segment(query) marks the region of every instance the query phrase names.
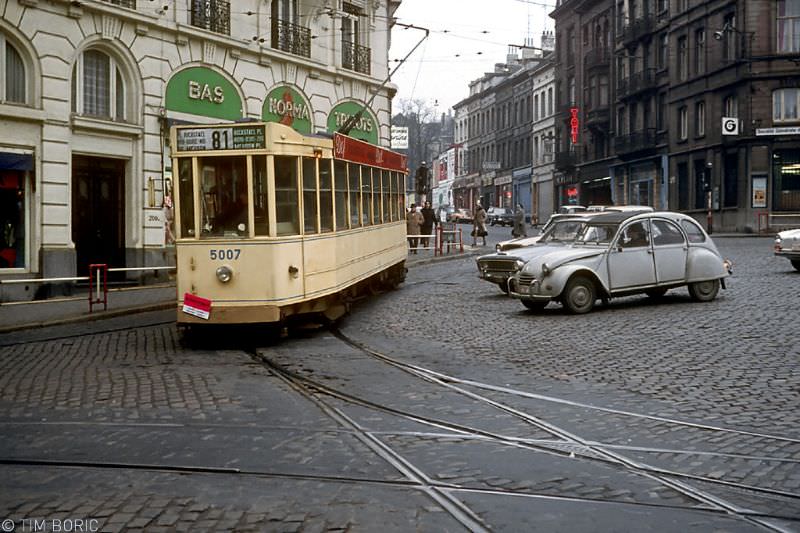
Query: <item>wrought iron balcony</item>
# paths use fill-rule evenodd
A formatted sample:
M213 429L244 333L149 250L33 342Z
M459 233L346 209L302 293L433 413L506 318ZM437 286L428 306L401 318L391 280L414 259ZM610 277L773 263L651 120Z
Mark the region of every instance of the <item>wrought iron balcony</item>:
M347 69L369 75L371 72L371 48L363 46L344 40L342 42L342 66Z
M221 34L230 35L230 5L228 1L222 0L192 0L191 7L191 25Z
M606 68L609 66L610 56L608 49L604 47L602 48L595 48L587 52L584 57L584 67L589 70L597 68Z
M628 78L621 80L618 84L618 89L617 93L619 99L633 96L646 91L656 89L658 85L657 83L656 68L647 68L633 74Z
M574 149L564 151L557 151L555 154L555 159L554 163L557 170L565 171L573 169L576 165L578 160L577 153Z
M622 33L622 40L626 43L632 42L652 33L656 27L656 19L651 15L644 15L624 27Z
M585 123L587 127L601 128L608 125L610 121L609 105L597 105L597 106L589 110L586 116Z
M271 46L276 49L280 50L304 57L310 58L311 46L311 33L309 29L290 22L278 19L273 19L271 33Z
M619 135L615 137L614 142L615 152L620 158L629 157L642 152L654 151L657 146L658 138L655 128L648 128L625 135Z
M136 0L101 0L114 5L116 5L132 9L136 9Z

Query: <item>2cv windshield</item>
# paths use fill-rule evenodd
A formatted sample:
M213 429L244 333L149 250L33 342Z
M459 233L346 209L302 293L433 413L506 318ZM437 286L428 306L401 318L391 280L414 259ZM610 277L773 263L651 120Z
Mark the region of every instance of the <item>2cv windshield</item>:
M572 242L587 222L580 220L567 220L565 221L558 221L551 225L544 233L538 243L565 242Z
M609 244L618 230L618 224L586 224L581 230L574 241L579 244Z

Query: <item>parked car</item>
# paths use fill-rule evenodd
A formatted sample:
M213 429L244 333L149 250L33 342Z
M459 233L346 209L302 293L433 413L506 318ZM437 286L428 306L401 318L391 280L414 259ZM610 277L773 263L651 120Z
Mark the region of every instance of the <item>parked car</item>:
M505 226L512 226L514 223L514 213L512 209L503 207L489 207L487 211L487 222L492 226L499 224Z
M508 292L508 280L532 258L547 251L546 246L563 246L572 242L585 223L593 217L587 214L585 215L566 215L551 224L548 229L538 236L520 240L534 240L529 245L506 251L502 251L481 256L476 259L480 278L498 285L503 292Z
M793 229L780 232L776 235L774 243L774 255L788 258L792 265L796 270L800 271L800 229Z
M448 220L449 222L460 223L472 223L473 217L471 211L465 208L456 208L454 212L450 213Z
M725 289L724 280L730 273L730 262L722 258L712 240L694 219L686 215L672 212L611 212L598 214L585 224L571 245L562 248L551 247L544 253L530 259L508 282L511 296L520 299L528 309L543 309L551 301L560 301L571 313L585 313L591 311L597 299L607 300L616 296L644 293L651 297L661 297L670 289L687 285L691 298L697 301L712 301L717 295L721 285Z

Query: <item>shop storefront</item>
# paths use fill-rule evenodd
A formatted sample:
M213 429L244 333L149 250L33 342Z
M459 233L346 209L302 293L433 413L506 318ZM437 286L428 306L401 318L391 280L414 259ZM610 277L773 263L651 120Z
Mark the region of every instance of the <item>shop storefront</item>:
M639 205L650 206L656 209L666 209L668 190L665 177L667 173L667 156L658 156L658 157L623 165L619 165L612 168L612 174L608 179L608 197L611 201L607 204L624 205Z
M512 199L512 205L522 204L527 218L532 214L532 209L533 202L531 184L531 167L514 170L512 174L512 188L513 192Z
M512 184L513 178L511 172L500 176L494 179L494 195L493 202L487 205L501 207L512 207Z
M773 186L773 211L800 213L800 149L796 148L774 149L772 160Z
M33 154L0 151L0 270L11 269L24 270L27 266L27 253L30 210L28 206L30 194L30 177L33 170Z
M561 206L578 205L582 205L579 203L580 195L580 185L575 181L575 177L571 175L557 174L554 179L554 184L557 201L556 210Z

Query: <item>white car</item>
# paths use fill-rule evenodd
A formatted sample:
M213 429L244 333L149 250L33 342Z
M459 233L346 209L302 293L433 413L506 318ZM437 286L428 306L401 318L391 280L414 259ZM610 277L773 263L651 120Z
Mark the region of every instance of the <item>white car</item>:
M571 245L559 248L552 248L528 261L508 282L510 295L521 300L526 307L534 310L543 308L551 301L560 301L571 313L586 313L591 311L597 299L607 300L617 296L644 293L651 297L661 297L670 289L687 285L691 298L697 301L711 301L717 296L720 286L724 287L724 279L730 275L730 262L723 259L711 239L694 219L681 213L665 212L642 213L632 212L599 213L586 223Z
M800 271L800 229L793 229L780 232L776 235L774 243L774 252L776 256L786 257L791 263L796 270Z

